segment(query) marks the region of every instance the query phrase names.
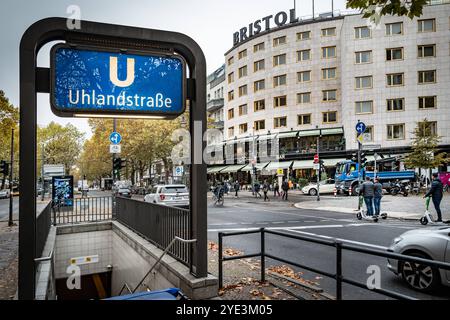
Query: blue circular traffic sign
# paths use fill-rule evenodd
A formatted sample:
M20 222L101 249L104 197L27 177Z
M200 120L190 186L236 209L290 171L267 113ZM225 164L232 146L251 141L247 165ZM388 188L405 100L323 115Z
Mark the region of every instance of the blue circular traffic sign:
M356 126L356 131L360 134L364 133L366 129L366 125L362 122L358 122Z
M121 135L117 132L114 132L110 134L109 139L111 142L111 143L115 144L119 144L120 143L122 139Z

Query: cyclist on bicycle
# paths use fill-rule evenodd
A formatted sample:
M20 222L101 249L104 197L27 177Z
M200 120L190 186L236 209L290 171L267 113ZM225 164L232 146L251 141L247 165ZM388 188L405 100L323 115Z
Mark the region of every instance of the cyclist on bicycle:
M213 190L213 192L217 199L219 199L224 196L225 188L223 181L222 183L217 184Z

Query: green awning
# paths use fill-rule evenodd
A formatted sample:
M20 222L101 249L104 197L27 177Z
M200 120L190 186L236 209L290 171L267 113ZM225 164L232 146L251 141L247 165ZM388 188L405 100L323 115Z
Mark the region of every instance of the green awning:
M298 137L316 136L318 136L320 135L320 130L306 130L302 131L299 131L298 133Z
M239 164L241 165L231 165L227 167L221 171L220 172L221 174L226 173L234 173L238 171L247 165L243 164Z
M313 164L313 159L309 160L298 160L294 161L292 168L293 169L313 169L314 165Z
M287 138L296 137L298 132L299 131L289 131L291 132L287 132L279 133L278 135L278 139Z
M286 169L290 167L293 161L284 161L278 162L272 161L265 169L265 170L270 171L280 169Z
M224 169L228 167L229 166L219 166L215 167L212 167L207 169L207 172L208 174L213 173L217 173Z
M267 166L270 162L265 162L261 163L256 163L255 166L257 169L257 170L261 170ZM240 170L242 171L251 171L252 169L252 165L251 163L245 166L245 167Z
M344 132L343 128L332 128L328 129L322 129L321 131L322 135L328 135L343 134Z
M236 139L226 141L227 144L234 144L241 143L250 142L257 139L257 136L253 137L248 137Z
M272 140L273 139L277 136L277 133L274 134L264 135L259 136L257 140L260 141Z

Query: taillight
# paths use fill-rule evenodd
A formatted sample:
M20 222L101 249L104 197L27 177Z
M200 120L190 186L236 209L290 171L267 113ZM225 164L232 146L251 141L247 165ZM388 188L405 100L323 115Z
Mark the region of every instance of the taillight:
M165 195L164 194L160 194L160 200L163 200L161 201L165 200Z

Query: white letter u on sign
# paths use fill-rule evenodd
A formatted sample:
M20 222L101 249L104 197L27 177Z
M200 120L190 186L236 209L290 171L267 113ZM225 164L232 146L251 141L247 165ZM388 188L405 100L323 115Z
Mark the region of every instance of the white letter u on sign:
M110 57L110 79L113 84L119 87L127 87L134 83L135 75L135 60L132 58L127 58L127 75L125 80L119 80L118 77L118 58L116 57Z

